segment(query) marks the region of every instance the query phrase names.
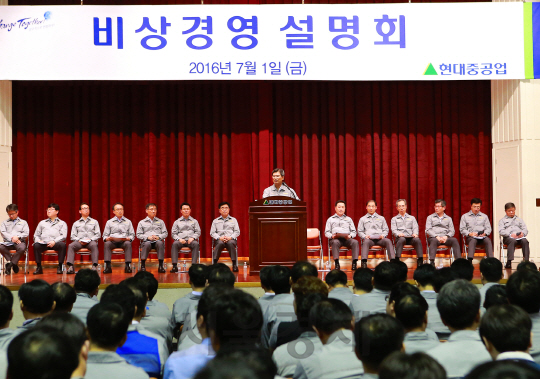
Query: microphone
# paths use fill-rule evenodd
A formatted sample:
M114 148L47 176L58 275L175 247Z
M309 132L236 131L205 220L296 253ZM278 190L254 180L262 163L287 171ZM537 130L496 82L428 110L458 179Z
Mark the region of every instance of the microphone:
M300 200L296 194L285 182L284 180L282 183L282 184L291 191L291 192L298 201L300 201Z

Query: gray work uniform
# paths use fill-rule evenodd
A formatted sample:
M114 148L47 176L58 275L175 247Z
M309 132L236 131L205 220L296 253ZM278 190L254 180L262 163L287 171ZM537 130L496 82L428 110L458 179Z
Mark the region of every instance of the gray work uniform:
M225 219L221 216L213 220L210 231L210 235L214 241L214 248L212 253L212 257L214 260L218 260L224 247L228 249L232 261L237 261L237 239L240 234L239 226L236 218L229 215ZM231 237L232 239L226 242L219 240L220 237Z
M532 327L531 331L533 336L532 339L532 346L529 352L531 356L532 356L536 363L540 364L540 313L529 313L532 323Z
M516 216L511 218L506 215L499 221L498 226L499 233L503 238L503 244L507 245L508 260L514 260L514 253L516 245L520 245L522 248L523 260L529 260L530 252L529 245L529 241L525 238L518 240L511 237L511 234L522 232L525 237L528 235L528 230L526 225L522 219Z
M428 321L427 328L435 332L440 339L447 339L451 333L447 326L445 326L441 319L440 314L437 307L437 300L438 294L434 291L421 291L421 294L425 299L428 304Z
M438 346L441 342L437 339L433 339L427 331L422 332L410 332L405 334L404 338L405 352L408 354L412 354L418 352L425 352L433 348Z
M314 331L308 331L301 334L299 338L295 340L282 345L276 348L276 349L273 353L272 358L277 367L277 375L284 377L292 377L294 374L299 361L309 357L315 352L320 350L323 346L323 345L320 339Z
M140 323L145 329L158 335L165 339L167 346L170 352L172 346L173 330L171 315L171 313L166 305L155 300L148 300L146 308L146 315L141 319Z
M339 259L339 251L340 247L344 246L352 250L352 259L358 259L359 255L359 243L355 238L357 234L353 221L351 218L345 215L341 216L335 214L327 220L325 228L325 235L329 240L329 245L332 252L332 256L334 260ZM349 239L339 237L337 238L332 238L332 234L343 233L351 236Z
M342 301L348 306L350 306L351 301L354 297L355 296L352 292L348 287L339 287L331 290L328 295L328 298L332 298L337 299Z
M67 255L67 262L73 264L74 262L75 252L76 252L83 248L89 249L91 253L91 259L93 264L97 264L99 255L98 242L101 236L99 224L95 219L88 217L85 221L82 217L74 223L71 230L71 234L70 238L73 242L68 246ZM85 245L81 244L80 240L91 240Z
M105 378L126 379L148 379L149 377L147 373L141 368L131 365L123 358L115 352L99 352L91 351L88 353L87 368L84 378L87 379L101 379Z
M104 261L111 262L112 252L113 248L124 248L125 262L130 263L132 259L132 242L135 237L135 232L131 221L123 216L120 220L115 216L106 222L103 234L104 244ZM121 242L105 241L108 237L123 238L127 238L130 240Z
M273 293L266 293L257 300L261 308L261 309L263 316L268 307L271 303L271 302L274 298L275 294Z
M433 260L436 258L437 248L441 244L436 237L448 236L446 241L443 245L451 247L454 255L456 259L461 257L461 253L459 241L454 237L455 231L452 219L444 213L440 219L436 212L427 217L426 224L426 235L428 239L429 260Z
M418 223L415 217L405 213L404 217L399 214L395 216L391 219L391 230L395 240L396 257L400 258L404 245L410 245L414 246L418 258L423 258L423 249L421 241L418 237L411 237L415 235L419 236L419 228ZM399 234L405 235L400 238Z
M492 361L493 360L483 344L478 331L460 330L451 334L446 343L442 343L428 351L426 353L435 359L445 368L448 378L462 378L468 374L472 369L481 364Z
M363 317L365 317L371 314L386 313L386 305L387 303L386 298L390 293L390 291L382 290L375 288L371 292L361 295L353 297L349 306L355 317L355 320L358 321Z
M354 348L355 344L353 332L350 330L341 329L331 334L326 344L305 359L299 361L295 372L293 376L294 379L329 379L352 378L361 378L364 371L362 363L356 356Z
M273 327L277 329L280 322L284 321L287 322L297 320L293 304L295 295L282 293L283 294L276 294L263 315L263 325L261 333L261 343L264 348L268 348L271 342L270 339Z
M473 259L477 244L484 246L487 257L493 257L493 247L491 239L488 237L492 231L491 225L488 216L481 212L475 215L472 211L470 211L462 215L460 222L460 232L465 238L465 242L468 247L468 257ZM477 239L468 235L475 232L481 234L485 233L486 237L483 239Z
M292 188L290 189L286 187L283 185L280 186L279 191L276 187L274 183L273 185L265 189L263 192L262 198L265 198L275 196L283 196L292 198L299 199L295 192Z
M8 327L9 328L0 329L0 350L7 350L9 344L14 337L18 335L18 334L15 330Z
M393 246L391 240L385 237L389 234L389 229L387 224L385 218L375 213L371 216L369 213L359 219L358 228L358 234L362 240L362 249L361 256L362 260L367 260L370 248L375 245L380 246L386 249L391 260L395 257ZM365 238L370 235L369 239Z
M73 306L71 313L77 317L86 325L88 312L95 305L99 303L96 298L91 297L88 293L81 292L77 294L76 300Z
M12 242L12 237L17 236L21 242L21 243L10 246L0 245L0 252L8 262L10 262L16 266L21 256L26 250L29 234L29 228L27 222L18 217L14 220L9 219L2 222L0 226L0 232L5 243L6 242ZM16 250L12 257L10 250Z
M191 249L192 259L192 263L197 263L199 256L199 243L197 240L201 234L201 230L198 221L190 216L187 218L181 217L174 222L171 230L171 234L174 241L171 250L171 260L173 264L177 264L179 251L183 247L188 247ZM193 238L193 240L189 245L187 242L189 238ZM180 243L180 239L186 240L186 243Z
M197 310L197 306L202 295L202 293L197 292L193 291L187 294L183 297L176 300L173 305L172 316L172 321L174 326L185 324L187 319L189 319L192 312ZM196 321L194 320L189 320L190 323ZM193 328L195 325L190 326Z
M58 262L61 266L64 262L66 251L66 246L65 241L67 237L67 224L57 217L54 221L49 218L40 222L37 227L34 234L34 252L36 264L39 266L41 265L41 254L47 250L55 250L58 254ZM53 247L49 247L45 244L54 240L55 244ZM39 243L36 241L42 241L46 243L44 244Z
M164 221L156 217L153 220L147 217L138 223L136 234L137 238L141 241L141 259L146 260L150 251L153 248L157 250L158 260L164 260L165 245L164 241L168 234ZM153 241L149 241L148 238L153 235L158 236L159 240Z
M498 285L499 285L499 283L493 282L488 282L482 286L479 290L481 297L481 304L480 302L481 307L484 307L484 304L487 291L493 286Z

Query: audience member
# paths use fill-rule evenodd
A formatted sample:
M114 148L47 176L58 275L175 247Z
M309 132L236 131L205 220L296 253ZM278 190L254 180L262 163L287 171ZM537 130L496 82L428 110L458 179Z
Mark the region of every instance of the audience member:
M291 282L296 283L301 277L305 276L309 276L318 277L318 270L314 265L307 261L297 261L291 269Z
M455 275L457 279L462 279L466 280L470 282L473 278L474 268L472 261L467 259L459 258L454 260L451 265L451 268Z
M487 290L495 285L499 284L503 276L503 268L502 264L499 259L491 257L480 260L480 265L481 281L484 287L480 288L481 302L482 307L484 305Z
M458 279L445 284L442 288L437 299L437 306L443 322L447 325L452 333L446 342L426 352L437 360L445 369L449 378L461 378L477 365L489 361L490 357L483 344L477 331L480 319L480 294L478 288L473 284L463 279Z
M362 363L365 372L362 378L366 379L373 378L378 378L379 371L381 364L386 357L397 351L403 351L404 331L402 325L394 318L385 314L375 314L363 318L356 324L354 333L356 345L355 348L356 355Z
M236 279L235 275L232 272L229 267L222 263L217 263L209 267L207 274L208 284L220 284L225 285L233 289Z
M256 348L257 349L239 349L222 351L202 370L195 376L195 379L272 379L276 378L276 367L270 358L269 353L264 350Z
M77 294L75 303L74 304L71 313L78 317L85 325L88 312L97 302L97 295L99 291L99 286L101 283L100 275L94 270L85 268L78 271L75 276L74 283L74 288Z
M437 293L439 293L442 288L445 284L457 279L459 279L458 278L454 270L450 267L444 267L442 268L437 270L436 273L435 279L434 288Z
M506 360L500 361L489 362L478 366L467 375L464 379L538 379L538 372L527 364L522 362L515 362Z
M354 272L353 277L353 291L355 295L363 295L369 293L373 290L373 285L372 281L373 277L373 271L368 268L359 268Z
M9 327L11 321L13 317L13 296L11 292L6 286L0 285L0 350L5 350L11 341L16 335L15 331Z
M115 351L127 341L127 331L131 321L131 316L125 313L124 309L128 308L134 310L130 305L124 308L121 305L106 301L95 305L87 314L88 330L88 334L90 341L90 350L88 355L87 368L85 379L121 378L132 379L148 379L148 376L144 370L140 368L130 364ZM131 293L131 296L126 292L127 297L134 297Z
M396 270L397 280L399 282L406 282L408 278L408 267L406 263L402 261L398 258L397 258L389 262L394 266Z
M272 299L274 299L275 294L271 287L270 277L271 271L272 266L263 266L260 271L259 274L262 289L265 291L264 295L259 298L258 301L261 307L262 312L264 314Z
M328 286L329 293L328 296L330 298L335 298L343 301L345 304L350 305L350 302L354 295L349 288L347 283L348 281L346 273L340 270L335 269L326 274L325 281Z
M425 353L417 352L409 355L401 352L394 352L387 357L381 364L379 372L379 379L446 379L446 372L442 366L434 359Z
M67 313L71 312L74 304L76 300L76 293L73 287L66 283L58 282L51 285L54 295L53 299L54 299L56 305L53 312L60 312Z
M420 294L419 289L411 284L404 282L398 282L393 286L389 295L387 296L386 313L395 318L395 310L394 312L395 303L408 294Z
M299 360L293 379L329 378L360 377L364 371L362 364L356 357L354 351L354 337L353 333L354 321L350 308L340 300L329 298L318 303L312 307L309 317L310 323L324 345L320 349L307 351L304 359Z
M491 287L486 291L485 300L483 306L486 310L495 305L500 305L509 304L507 293L506 286L502 285L496 285Z
M526 260L528 261L523 261L519 263L516 269L519 270L524 269L528 269L534 271L538 271L538 269L537 265L533 262Z
M50 285L42 279L35 279L30 282L22 284L18 292L20 303L20 307L26 322L20 327L21 331L33 327L39 320L52 312L55 307L54 294Z

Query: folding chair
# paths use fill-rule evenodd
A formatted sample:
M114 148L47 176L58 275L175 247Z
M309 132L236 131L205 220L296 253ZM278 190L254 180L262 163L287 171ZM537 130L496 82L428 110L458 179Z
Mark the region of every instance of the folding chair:
M483 243L479 245L477 242L477 245L475 249L474 258L481 258L486 257L485 245ZM466 236L462 236L463 243L464 249L464 253L461 253L463 258L463 254L464 254L464 258L467 259L468 257L468 246L466 242Z
M192 253L192 249L188 247L181 247L183 248L179 249L178 254L190 254ZM186 263L185 256L184 256L182 261L183 263L182 269L177 272L179 273L184 273L188 272L187 266ZM200 243L199 246L199 256L197 262L198 263L200 263L200 254L201 250L200 247ZM199 238L195 239L199 242Z
M503 236L499 236L500 238L500 259L504 267L506 263L507 258L507 254L504 253L508 246L502 242L504 238ZM519 258L523 259L523 254L521 254L521 257L516 256L515 254L518 250L522 250L522 248L521 244L516 244L514 254L514 259Z
M58 258L58 252L54 250L45 250L42 254L42 256L57 256ZM62 265L62 272L66 272L65 262L59 262L57 263Z
M24 275L26 276L28 273L28 253L29 245L28 243L29 237L28 237L20 239L26 243L26 247L24 253L25 258ZM4 256L0 254L0 270L1 274L5 275L5 261ZM9 253L12 255L16 253L16 250L9 250Z
M324 267L324 258L320 230L317 228L308 228L307 231L307 239L310 240L314 240L318 239L319 244L317 245L308 245L307 248L307 253L319 253L320 265L322 271Z
M141 266L141 262L142 246L144 241L141 239L139 239L139 256L138 260L137 271L140 271ZM152 253L153 254L157 256L157 251L155 248L151 248L150 252L149 250L148 259ZM159 240L159 241L163 241L164 245L164 251L166 251L166 241L164 238L163 240ZM165 270L167 267L165 263L163 263L163 266Z
M408 259L409 258L418 258L417 255L416 251L413 245L404 245L402 250L401 257L399 258L404 258ZM392 242L394 249L395 252L396 250L396 239L394 235L392 233ZM397 254L396 257L397 259Z
M325 271L331 271L332 265L332 260L331 251L330 240L328 240L328 260L326 264L326 268ZM341 246L338 252L340 254L343 252L353 251L351 249L345 246Z
M450 259L450 260L452 264L454 260L453 249L449 246L443 245L439 245L438 244L435 258L446 259ZM429 263L430 256L429 258L429 246L427 230L425 234L426 238L426 258Z

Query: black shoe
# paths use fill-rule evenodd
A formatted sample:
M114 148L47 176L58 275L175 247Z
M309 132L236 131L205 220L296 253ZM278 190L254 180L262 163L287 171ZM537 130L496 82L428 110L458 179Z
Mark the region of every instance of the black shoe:
M57 274L63 274L62 265L59 265L57 269Z
M43 274L43 270L41 266L37 266L39 267L36 267L36 269L33 273L33 275Z
M165 273L166 271L164 267L163 268L163 264L160 264L158 268L158 273Z
M232 272L239 272L238 265L236 264L234 264L232 268Z
M9 262L7 264L6 262L5 269L5 273L6 275L10 275L11 273L12 264L13 263Z
M69 265L69 267L67 271L67 274L75 274L74 270L74 266L73 265Z
M340 264L337 260L335 263L335 268L336 270L340 270Z
M127 263L125 264L125 268L124 272L127 273L132 273L132 269L130 263L132 262ZM143 270L146 271L146 269Z
M511 269L512 267L512 261L510 260L508 260L505 265L505 269Z
M361 268L367 268L367 261L362 261L361 264Z
M419 266L423 265L424 261L423 263L423 258L417 258L417 267L421 267Z
M352 264L351 269L353 271L355 271L357 268L357 263L355 260Z
M172 270L171 268L170 273L178 273L178 269L177 265L173 265Z
M93 264L91 268L92 271L97 271L98 270L98 266Z
M105 269L103 271L104 274L107 274L112 273L112 269L111 264L110 262L106 263L105 264Z
M141 271L146 271L146 268L144 264L141 264L140 272Z
M19 268L17 264L12 264L12 267L13 273L17 274L19 272Z
M435 266L435 260L434 259L430 259L430 263L434 268Z

